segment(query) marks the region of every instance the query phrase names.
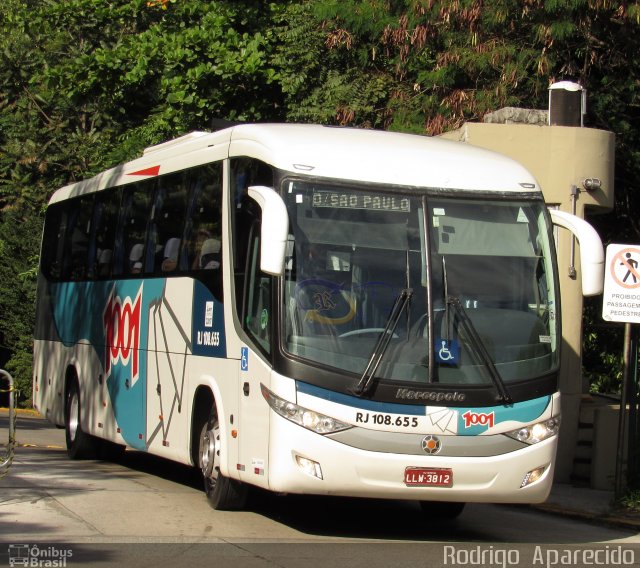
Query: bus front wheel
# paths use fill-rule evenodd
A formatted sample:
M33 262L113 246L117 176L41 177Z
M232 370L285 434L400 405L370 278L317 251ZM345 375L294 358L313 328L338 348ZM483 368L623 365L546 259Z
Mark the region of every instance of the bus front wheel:
M199 465L203 474L205 490L210 505L216 510L239 510L243 508L246 501L247 487L239 481L227 478L220 471L220 429L217 415L213 410L209 418L202 428L199 443Z

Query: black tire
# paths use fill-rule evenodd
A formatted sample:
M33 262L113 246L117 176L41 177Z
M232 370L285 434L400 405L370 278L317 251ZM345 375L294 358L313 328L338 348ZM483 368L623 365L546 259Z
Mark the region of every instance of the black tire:
M240 510L245 507L247 496L247 487L241 482L227 478L220 473L220 432L218 418L213 408L208 419L203 425L200 432L198 448L198 463L203 475L205 492L209 503L215 510Z
M80 397L77 379L75 377L70 380L66 393L65 404L65 432L67 451L69 458L74 459L92 459L97 456L98 446L98 440L97 440L82 430Z
M122 460L126 449L126 446L102 439L103 440L99 440L99 445L97 453L97 457L101 460L115 462Z
M421 501L420 506L425 519L429 522L441 520L454 520L461 514L466 504L462 502L449 502L427 501Z

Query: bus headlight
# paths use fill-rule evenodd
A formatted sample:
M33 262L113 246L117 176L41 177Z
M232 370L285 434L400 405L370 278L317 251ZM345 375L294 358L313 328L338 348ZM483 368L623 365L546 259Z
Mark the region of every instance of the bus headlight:
M519 428L510 432L504 433L508 436L524 443L530 444L534 444L542 441L557 435L559 431L560 423L560 416L558 416L547 420Z
M351 428L352 426L348 424L320 413L306 409L298 405L280 398L261 384L261 389L263 396L271 408L279 415L303 427L319 434L328 434Z

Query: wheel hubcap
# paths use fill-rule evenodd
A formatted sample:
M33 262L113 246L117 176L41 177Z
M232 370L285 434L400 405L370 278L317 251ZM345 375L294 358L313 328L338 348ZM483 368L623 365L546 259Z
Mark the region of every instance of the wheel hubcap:
M205 431L202 442L201 459L201 466L204 477L208 479L215 480L219 470L219 447L220 439L219 428L216 422L212 428Z
M77 433L79 421L79 403L77 393L73 392L71 395L69 403L69 424L68 422L69 435L71 442L75 441Z

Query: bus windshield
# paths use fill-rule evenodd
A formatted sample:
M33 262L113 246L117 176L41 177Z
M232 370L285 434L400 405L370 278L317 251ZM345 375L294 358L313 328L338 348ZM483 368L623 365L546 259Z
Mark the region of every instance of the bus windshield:
M507 198L479 199L467 193L464 197L443 197L435 192L393 189L385 190L286 180L284 193L291 221L284 280L284 349L296 358L345 372L345 381L362 380L373 356L380 357L373 370L377 381L417 384L435 382L454 385L508 384L541 376L556 369L558 342L556 291L549 225L543 200Z

